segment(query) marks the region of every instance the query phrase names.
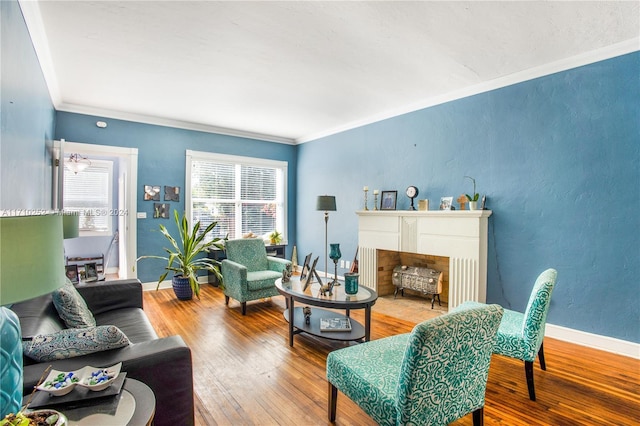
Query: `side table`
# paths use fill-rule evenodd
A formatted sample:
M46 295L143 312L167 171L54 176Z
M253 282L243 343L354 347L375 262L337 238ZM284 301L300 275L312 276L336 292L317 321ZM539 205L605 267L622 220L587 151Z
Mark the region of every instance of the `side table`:
M145 425L151 425L155 414L155 396L153 392L146 384L134 379L126 378L122 390L118 395L93 399L71 406L53 407L68 418L68 426L83 425L101 426L126 425L136 426Z

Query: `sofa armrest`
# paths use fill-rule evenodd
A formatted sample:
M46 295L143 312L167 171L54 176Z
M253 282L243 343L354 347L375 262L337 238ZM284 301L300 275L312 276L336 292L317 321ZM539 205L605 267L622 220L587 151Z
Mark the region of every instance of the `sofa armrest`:
M268 256L267 258L268 262L268 269L274 271L278 272L282 272L285 268L286 270L287 265L291 264L291 261L285 259Z
M126 280L119 280L81 284L76 287L86 302L88 307L94 315L109 311L116 309L127 308L143 308L143 302L142 283L137 279L130 279Z

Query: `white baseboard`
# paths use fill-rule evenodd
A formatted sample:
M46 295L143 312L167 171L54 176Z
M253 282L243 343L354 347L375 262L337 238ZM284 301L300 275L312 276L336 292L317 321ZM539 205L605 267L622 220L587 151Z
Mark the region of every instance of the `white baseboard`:
M635 343L614 338L585 332L547 323L545 331L545 336L571 343L613 353L630 357L636 359L640 359L640 344Z
M636 359L640 359L640 344L600 335L585 332L568 328L547 323L545 331L545 336L567 342L629 357ZM143 283L143 291L156 290L157 282ZM171 288L171 280L164 280L159 287L161 289ZM201 283L207 283L207 277L203 276L198 278Z

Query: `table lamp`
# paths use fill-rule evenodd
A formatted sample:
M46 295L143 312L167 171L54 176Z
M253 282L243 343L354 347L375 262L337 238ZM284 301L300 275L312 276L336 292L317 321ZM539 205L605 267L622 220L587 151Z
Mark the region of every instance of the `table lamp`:
M0 418L4 418L7 414L19 412L22 404L23 370L21 335L20 325L17 315L5 306L46 294L62 286L65 281L65 272L63 258L63 216L58 214L49 215L0 217Z
M317 199L316 210L320 211L324 211L325 229L325 279L327 276L328 263L327 238L327 231L328 225L329 211L336 211L336 203L335 196L323 195L325 196L318 196Z
M79 238L79 214L75 213L65 212L63 215L63 239Z

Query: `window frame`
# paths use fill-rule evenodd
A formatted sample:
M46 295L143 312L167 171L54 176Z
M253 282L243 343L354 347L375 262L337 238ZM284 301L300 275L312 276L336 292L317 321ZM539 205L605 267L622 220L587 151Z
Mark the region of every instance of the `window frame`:
M241 156L200 151L186 150L186 156L185 179L185 213L191 226L193 221L192 216L193 211L192 184L192 167L193 161L207 161L237 165L274 168L282 170L282 179L281 188L276 188L277 197L276 204L281 204L281 220L276 219L276 229L282 233L283 238L281 244L288 245L288 218L287 214L288 208L288 162L279 160L273 160L255 157ZM236 220L236 238L242 238L242 202L239 189L237 186L234 197ZM240 178L236 176L238 183Z

